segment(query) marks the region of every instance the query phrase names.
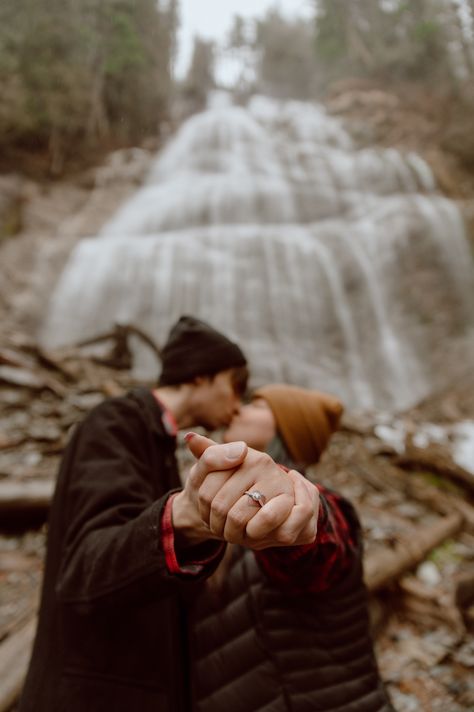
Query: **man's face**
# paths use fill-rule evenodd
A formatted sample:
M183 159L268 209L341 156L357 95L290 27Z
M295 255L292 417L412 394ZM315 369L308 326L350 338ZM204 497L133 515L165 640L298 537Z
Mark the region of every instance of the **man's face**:
M241 404L241 397L236 391L233 368L216 374L213 378L201 378L196 388L194 399L194 406L195 422L210 430L226 427L235 415L239 412Z

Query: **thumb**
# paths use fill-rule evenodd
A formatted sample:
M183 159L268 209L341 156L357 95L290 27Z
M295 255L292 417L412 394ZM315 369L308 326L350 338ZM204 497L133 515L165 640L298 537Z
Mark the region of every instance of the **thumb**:
M202 435L192 432L188 432L184 437L187 446L191 453L198 459L200 458L207 448L211 446L217 444L213 440Z
M211 472L236 468L243 462L247 454L248 448L245 442L239 441L223 444L217 444L212 440L206 437L193 433L188 433L185 437L188 447L191 452L199 461L193 466L195 478L202 479Z

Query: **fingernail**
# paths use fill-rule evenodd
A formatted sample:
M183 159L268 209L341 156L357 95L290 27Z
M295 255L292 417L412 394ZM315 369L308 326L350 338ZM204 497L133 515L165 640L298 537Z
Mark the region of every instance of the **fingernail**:
M246 446L244 442L234 442L226 445L225 448L226 457L231 460L239 459L242 455Z
M191 432L187 432L184 436L184 440L187 442L189 442L196 434L197 433Z

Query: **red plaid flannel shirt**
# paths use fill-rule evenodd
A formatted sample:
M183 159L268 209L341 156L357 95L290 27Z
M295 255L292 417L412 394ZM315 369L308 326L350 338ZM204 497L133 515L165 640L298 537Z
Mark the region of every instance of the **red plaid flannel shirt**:
M340 506L341 497L318 484L320 499L317 536L313 544L290 547L275 547L253 552L268 577L283 587L296 591L317 592L326 590L339 581L350 566L354 554L355 544L347 521ZM168 569L171 574L195 575L222 553L225 544L218 542L210 542L205 556L201 556L199 560L190 560L186 558L186 551L177 552L175 548L172 520L172 501L175 495L171 495L165 506L161 522L161 545L164 552Z

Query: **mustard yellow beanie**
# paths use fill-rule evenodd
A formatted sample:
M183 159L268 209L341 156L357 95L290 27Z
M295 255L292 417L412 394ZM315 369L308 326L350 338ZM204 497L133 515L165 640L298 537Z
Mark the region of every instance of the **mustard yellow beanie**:
M331 436L338 428L343 409L342 403L335 397L326 393L283 384L272 384L260 388L253 392L253 398L261 397L266 400L274 415L279 433L289 453L296 463L307 465L317 462L327 446Z

